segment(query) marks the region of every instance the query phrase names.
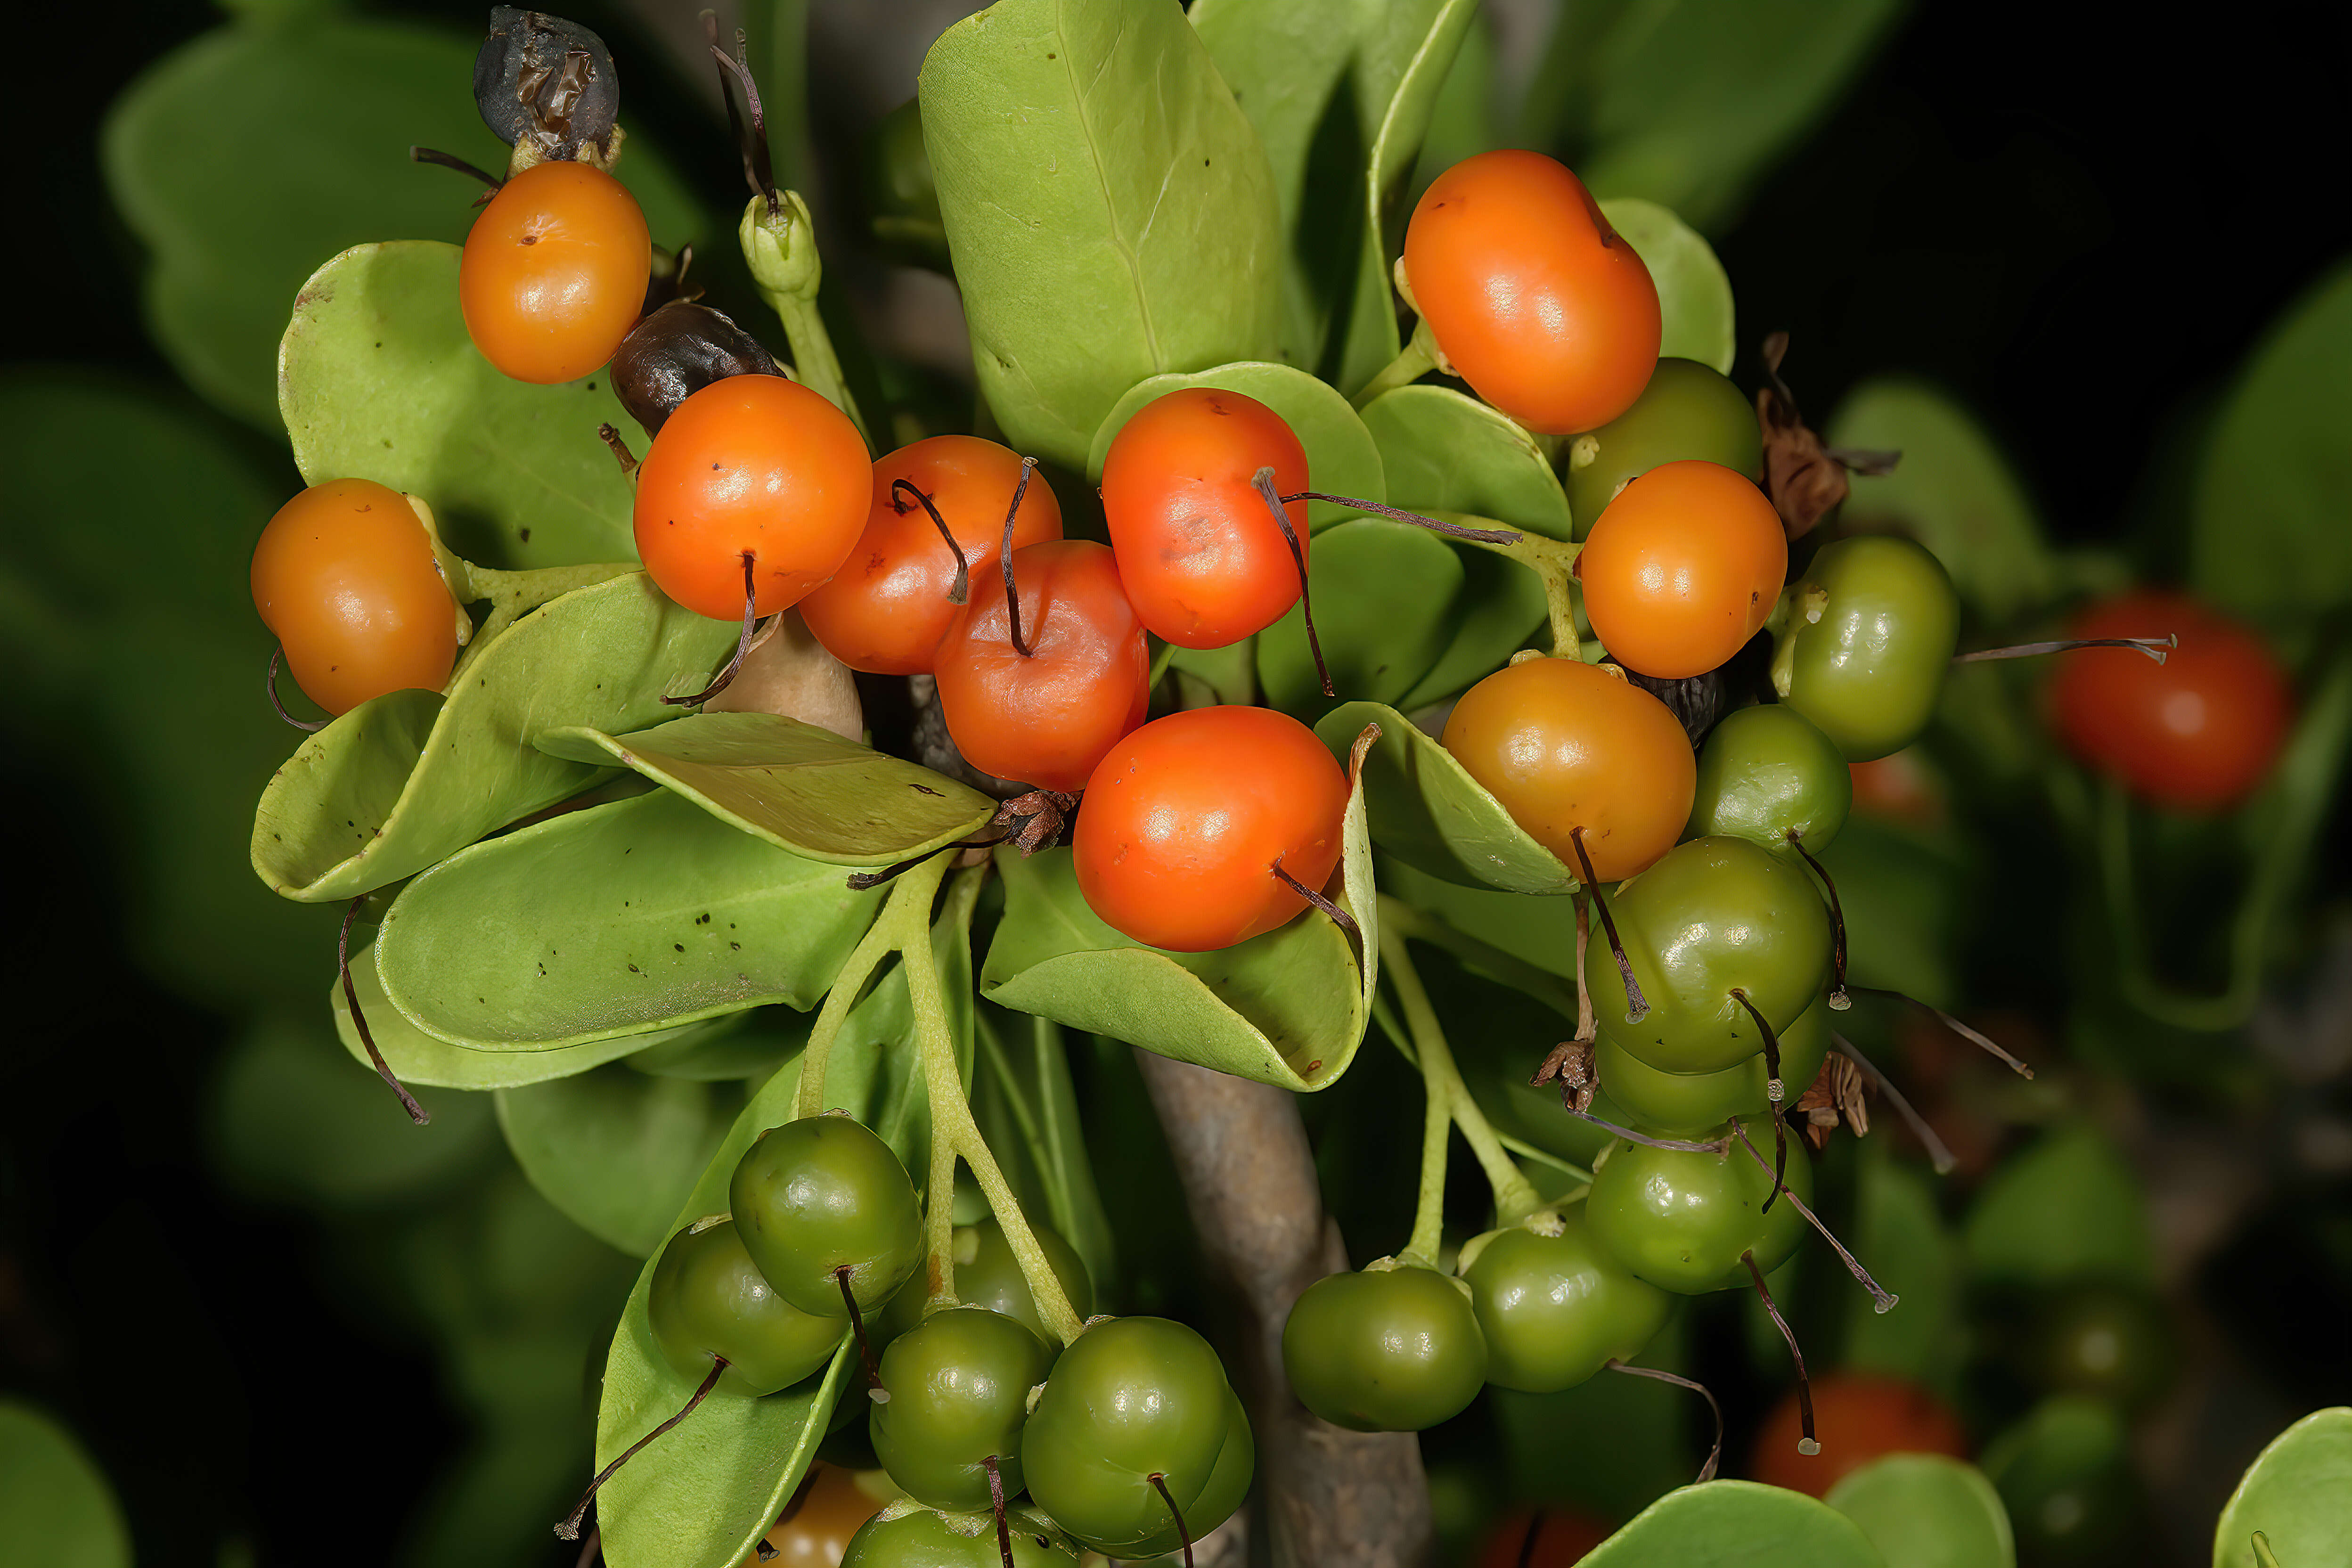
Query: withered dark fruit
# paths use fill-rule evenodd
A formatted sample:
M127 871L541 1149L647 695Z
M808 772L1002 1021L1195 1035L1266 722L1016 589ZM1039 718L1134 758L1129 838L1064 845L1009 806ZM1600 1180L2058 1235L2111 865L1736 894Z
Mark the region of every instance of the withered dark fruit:
M651 435L657 433L672 411L691 394L726 377L749 374L773 375L781 374L776 361L761 344L721 312L696 301L678 300L664 305L644 317L624 340L610 363L614 390L625 408Z
M597 34L574 22L545 13L503 5L492 7L489 30L474 66L474 96L486 124L511 147L528 139L541 161L578 160L583 147L593 149L595 162L608 163L615 149L619 93L617 75L609 51Z

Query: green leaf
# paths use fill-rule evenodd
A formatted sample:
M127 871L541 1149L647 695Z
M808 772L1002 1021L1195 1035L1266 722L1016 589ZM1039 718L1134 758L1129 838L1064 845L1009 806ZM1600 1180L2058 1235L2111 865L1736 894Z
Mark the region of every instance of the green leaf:
M696 1412L620 1468L601 1492L597 1516L606 1558L617 1568L730 1568L748 1558L805 1472L856 1355L847 1333L825 1372L762 1399L713 1394ZM649 1258L632 1289L605 1362L594 1456L600 1468L682 1407L697 1386L671 1368L652 1340L646 1299L655 1260ZM708 1214L725 1213L733 1167L759 1134L792 1118L799 1075L797 1060L782 1068L755 1093L722 1139L663 1237Z
M537 742L543 752L585 763L616 762L635 770L740 830L800 858L838 865L872 868L919 857L979 831L995 815L996 801L917 763L889 755L793 718L761 712L700 713L616 736L588 726L551 730Z
M2255 1568L2251 1536L2262 1531L2281 1568L2309 1568L2352 1560L2352 1516L2343 1502L2352 1492L2352 1407L2338 1406L2310 1413L2273 1440L2246 1472L2221 1513L2214 1541L2213 1568Z
M68 1429L29 1402L0 1398L0 1538L10 1562L49 1568L130 1568L132 1559L129 1529L105 1476Z
M1902 531L1917 539L1945 563L1965 603L1996 625L2042 608L2060 591L2059 569L2021 481L1988 431L1958 402L1925 382L1891 376L1866 382L1848 395L1829 424L1827 440L1833 447L1898 450L1903 458L1892 472L1878 478L1856 473L1842 516L1853 530Z
M1005 913L982 970L982 995L1001 1005L1049 1018L1068 1027L1105 1034L1162 1055L1296 1091L1326 1088L1345 1072L1361 1039L1369 1015L1360 967L1348 936L1312 909L1281 928L1229 949L1200 953L1173 953L1132 942L1094 915L1078 890L1069 850L1057 848L1025 858L1000 849L996 862L1005 886ZM1347 904L1361 922L1372 907L1371 889L1349 888Z
M1395 357L1400 349L1385 241L1447 75L1477 8L1468 0L1195 0L1192 22L1265 143L1286 237L1282 335L1286 357L1349 390L1360 385Z
M667 1238L667 1225L748 1098L740 1083L709 1083L641 1074L615 1063L590 1072L533 1086L499 1090L495 1097L498 1122L520 1168L547 1200L581 1227L632 1257L648 1257Z
M1574 160L1588 186L1603 200L1631 195L1663 203L1705 230L1719 232L1737 216L1753 184L1832 108L1906 9L1903 0L1760 0L1730 7L1677 5L1675 0L1635 0L1591 46L1600 56L1582 74L1593 91L1590 146ZM1530 89L1531 102L1559 85L1539 79Z
M2340 266L2288 310L2252 354L2215 423L2195 481L2191 509L2190 581L2200 591L2242 616L2314 615L2336 608L2352 593L2352 543L2341 523L2352 494L2352 447L2345 441L2341 412L2352 399L2352 266Z
M1960 1247L1941 1217L1931 1180L1915 1166L1895 1160L1882 1140L1865 1140L1860 1152L1852 1244L1883 1286L1900 1299L1900 1309L1881 1314L1859 1293L1849 1299L1841 1365L1850 1369L1883 1373L1936 1388L1948 1398L1956 1395L1967 1349Z
M1624 196L1601 203L1605 218L1646 265L1657 287L1664 319L1660 356L1694 360L1727 375L1736 353L1734 301L1727 274L1707 241L1668 207L1639 197Z
M1565 894L1578 885L1570 869L1517 825L1501 805L1439 743L1391 708L1370 702L1349 702L1326 716L1315 727L1325 744L1342 756L1367 723L1378 723L1382 732L1366 757L1362 781L1372 839L1381 851L1426 874L1451 882L1517 893Z
M1414 510L1465 513L1494 519L1510 527L1566 542L1573 534L1569 508L1560 482L1531 435L1507 416L1453 389L1432 384L1412 384L1385 393L1367 405L1360 416L1384 463L1390 504Z
M383 993L372 944L352 953L352 981L372 1037L395 1076L410 1088L435 1087L479 1091L539 1083L589 1070L632 1053L670 1047L686 1048L720 1033L734 1022L730 1017L633 1035L619 1035L581 1045L531 1052L488 1052L453 1044L423 1033L399 1013ZM337 1033L348 1054L365 1069L373 1069L352 1022L340 982L331 984L328 1003ZM426 1107L438 1116L441 1100L434 1100Z
M1119 398L1095 433L1087 472L1098 484L1111 441L1135 414L1149 403L1169 393L1190 387L1207 387L1240 393L1269 406L1288 424L1307 452L1310 489L1378 502L1388 500L1381 457L1361 418L1329 384L1291 366L1264 362L1243 362L1191 374L1160 375L1144 380ZM1317 531L1359 513L1327 501L1308 503L1309 528Z
M852 891L839 868L778 850L669 792L661 791L554 817L462 850L409 882L383 917L375 945L376 970L394 1007L425 1032L476 1050L535 1052L661 1029L779 1002L805 1011L822 997L880 906L879 890Z
M433 1096L431 1124L420 1130L372 1071L355 1071L321 1020L313 1013L304 1017L267 1016L252 1026L221 1063L214 1087L208 1139L215 1158L243 1187L331 1208L410 1208L478 1174L496 1142L491 1106L478 1096Z
M1318 609L1317 632L1333 688L1343 696L1378 702L1396 702L1417 685L1445 651L1457 628L1450 613L1465 583L1462 555L1434 534L1415 525L1373 517L1360 517L1318 533L1309 557L1309 580ZM1258 634L1256 647L1259 682L1267 705L1305 719L1318 717L1332 702L1322 695L1300 605Z
M677 1039L629 1054L624 1060L634 1071L704 1082L765 1079L804 1047L814 1021L810 1016L786 1007L768 1007L729 1016L690 1027Z
M278 407L306 481L360 477L420 496L433 508L444 539L462 556L499 569L634 560L633 487L596 433L601 423L635 431L602 371L579 382L546 386L512 380L490 365L472 345L458 309L458 248L427 241L359 246L327 261L300 286L279 352Z
M1679 1489L1658 1500L1583 1559L1580 1568L1651 1568L1669 1563L1676 1568L1882 1568L1881 1559L1861 1529L1841 1513L1811 1497L1748 1481L1719 1480Z
M1994 1488L1975 1467L1939 1455L1895 1453L1850 1472L1828 1493L1826 1502L1859 1524L1887 1568L2014 1568L2016 1554L2007 1511Z
M1408 713L1457 694L1502 667L1513 653L1525 647L1547 617L1548 605L1541 579L1504 555L1473 547L1454 546L1463 572L1462 584L1453 596L1444 624L1444 649L1421 679L1394 705Z
M398 691L352 710L308 740L270 782L260 801L253 829L253 865L266 885L298 901L337 901L402 880L490 832L589 788L604 770L535 751L536 740L551 730L582 724L625 733L667 716L661 697L697 690L731 649L739 628L681 609L637 573L566 595L519 620L463 668L447 700L431 692Z
M1075 470L1085 465L1097 425L1129 389L1153 374L1276 356L1278 337L1280 230L1275 188L1263 147L1174 0L1001 0L945 32L927 55L919 78L920 112L983 395L1013 445Z
M508 152L482 125L468 91L479 37L395 23L320 17L216 29L163 58L118 100L102 132L102 163L118 210L152 254L145 293L148 319L163 351L197 390L253 424L275 430L279 402L274 352L297 290L323 258L381 237L461 240L471 225L479 187L460 174L409 162L410 143L438 147L498 173ZM633 134L618 172L638 197L656 240L671 248L703 237L703 220L681 184L642 134ZM363 418L352 440L372 440L379 432Z
M258 998L296 1005L310 999L326 931L317 918L257 886L238 850L257 795L283 755L289 732L262 701L258 680L271 641L249 606L251 543L291 482L247 457L245 435L191 405L132 384L47 366L23 365L0 380L0 640L13 693L0 727L13 753L72 768L105 810L111 839L91 869L125 915L134 961L182 993L222 1012L238 1012Z
M1979 1191L1966 1220L1964 1240L1973 1277L1982 1281L2052 1286L2086 1278L2154 1284L2154 1250L2142 1187L2123 1156L2101 1133L2079 1124L2048 1132L2036 1144L2001 1163Z
M2130 1465L2130 1431L2121 1412L2105 1401L2076 1395L2058 1395L2047 1399L1984 1445L1981 1469L1997 1489L2029 1561L2099 1561L2127 1547L2146 1508Z

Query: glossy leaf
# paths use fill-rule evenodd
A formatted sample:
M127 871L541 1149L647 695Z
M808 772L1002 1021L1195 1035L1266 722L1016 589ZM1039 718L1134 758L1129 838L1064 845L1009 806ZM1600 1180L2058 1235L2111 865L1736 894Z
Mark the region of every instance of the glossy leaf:
M1364 407L1361 418L1379 449L1387 477L1389 502L1412 510L1467 513L1492 519L1507 526L1564 541L1572 537L1571 520L1562 487L1535 439L1510 417L1449 387L1415 384L1385 393Z
M630 1035L617 1035L588 1043L546 1050L492 1052L453 1044L425 1033L402 1016L384 994L371 943L352 953L352 979L371 1036L395 1076L410 1088L431 1087L479 1091L541 1083L590 1070L630 1054L671 1047L685 1049L718 1034L733 1020L726 1018ZM373 1068L352 1021L339 981L330 983L329 1006L336 1031L348 1055L366 1071ZM425 1095L426 1109L437 1114L441 1100Z
M2059 569L2023 484L1988 431L1959 404L1928 384L1900 377L1866 382L1846 396L1828 426L1826 439L1832 447L1900 451L1901 462L1884 477L1855 474L1841 517L1853 531L1904 531L1924 543L1945 563L1965 602L1995 624L2039 610L2060 590Z
M1310 489L1376 501L1388 500L1381 457L1361 418L1328 384L1287 365L1264 362L1243 362L1191 374L1157 375L1140 383L1118 400L1095 433L1087 472L1098 484L1112 438L1139 410L1160 396L1187 387L1208 387L1240 393L1269 406L1288 424L1307 452ZM1360 513L1326 502L1313 502L1307 507L1310 529L1316 531Z
M1859 1527L1828 1505L1803 1494L1742 1480L1721 1480L1678 1489L1658 1500L1583 1559L1581 1568L1652 1568L1671 1563L1677 1568L1882 1568L1881 1559Z
M1559 894L1573 891L1577 882L1569 868L1517 825L1501 805L1439 743L1392 709L1370 702L1348 702L1316 725L1318 735L1341 757L1367 723L1379 723L1382 733L1367 756L1362 783L1372 839L1383 852L1433 877L1462 885L1519 893Z
M1664 322L1660 355L1696 361L1727 375L1732 366L1736 350L1734 299L1728 276L1708 242L1670 208L1635 196L1622 196L1601 203L1608 222L1644 262L1657 286Z
M129 1528L106 1477L69 1431L37 1406L16 1398L0 1399L0 1537L10 1561L48 1568L130 1568L132 1559Z
M993 817L996 801L915 763L884 753L795 719L761 712L698 713L618 736L590 728L551 730L537 742L544 752L586 763L617 762L642 773L734 826L797 857L837 865L877 868L916 857L976 833Z
M480 1050L535 1052L666 1028L778 1002L805 1010L820 1000L880 905L878 890L851 891L840 868L782 852L665 790L554 817L462 850L408 883L384 916L375 942L376 968L394 1005L425 1033Z
M1842 1367L1882 1373L1933 1387L1948 1398L1955 1397L1968 1347L1960 1247L1941 1217L1930 1176L1913 1164L1895 1160L1883 1139L1872 1138L1860 1149L1853 1233L1847 1239L1883 1286L1900 1299L1900 1310L1879 1314L1869 1299L1858 1293L1848 1300ZM1892 1109L1878 1111L1876 1119L1893 1121Z
M562 726L584 725L626 732L666 717L661 697L696 690L732 649L738 628L679 608L637 574L571 593L522 617L467 664L446 701L430 692L396 692L354 709L304 742L264 791L253 827L253 863L265 884L302 902L343 900L405 879L496 829L578 794L596 781L603 770L535 751L540 736Z
M1444 649L1423 677L1394 706L1406 712L1458 694L1501 668L1515 652L1527 646L1545 622L1549 606L1541 579L1502 554L1470 547L1455 546L1464 577L1447 609L1444 627Z
M460 241L471 225L478 186L460 174L409 162L410 143L438 147L497 173L508 152L483 126L467 90L480 35L333 16L218 28L165 57L127 91L110 113L101 142L105 173L118 209L152 254L146 311L160 345L197 389L240 416L273 430L278 418L275 349L299 287L325 257L383 237ZM643 134L633 134L616 172L638 196L657 242L672 247L701 237L698 207Z
M1266 145L1286 237L1283 326L1286 355L1352 392L1395 357L1399 345L1385 239L1450 68L1476 11L1470 0L1360 0L1340 5L1312 0L1195 0L1192 21Z
M747 1098L740 1083L708 1083L640 1074L616 1063L593 1071L533 1086L499 1090L495 1097L498 1122L519 1167L545 1198L583 1229L633 1257L649 1257L667 1237L668 1225Z
M263 995L283 1005L308 1005L332 929L255 883L239 848L257 794L283 756L290 731L269 712L258 685L271 641L249 606L252 541L293 481L246 456L240 433L187 401L129 383L28 364L0 373L0 635L12 695L0 727L11 753L80 769L105 787L110 840L89 868L124 919L133 957L177 991L221 1012L237 1012Z
M2057 1129L2000 1165L1979 1191L1966 1221L1964 1239L1973 1277L1983 1281L2053 1285L2087 1278L2153 1284L2155 1255L2141 1184L2121 1154L2103 1135L2086 1125Z
M485 1157L495 1157L497 1137L491 1105L480 1095L429 1095L432 1122L420 1131L372 1070L354 1069L314 1002L311 1010L258 1020L226 1055L215 1077L208 1131L214 1157L242 1186L265 1195L335 1208L407 1208L479 1177ZM397 1021L387 1006L377 1012Z
M1328 919L1311 910L1279 929L1223 951L1177 954L1131 942L1094 915L1078 890L1068 850L1055 848L1025 858L1000 849L996 862L1005 888L1006 910L981 973L982 995L1000 1005L1049 1018L1069 1027L1108 1035L1165 1056L1297 1091L1325 1088L1344 1073L1360 1045L1369 1016L1361 969L1349 938ZM1372 911L1372 889L1358 885L1346 889L1345 904L1361 923Z
M2288 311L2255 350L2215 424L2195 480L2191 506L2190 578L2195 586L2227 608L2255 618L2282 612L2307 615L2333 609L2352 595L2352 545L2342 525L2346 496L2352 495L2352 452L2345 439L2341 412L2352 399L2352 268L2340 267Z
M2256 1568L2251 1536L2261 1530L2282 1568L2352 1561L2352 1513L2344 1503L2352 1494L2352 1407L2337 1406L2310 1413L2273 1441L2246 1472L2220 1517L2213 1545L2213 1568Z
M1937 1454L1894 1454L1869 1463L1846 1475L1827 1495L1827 1504L1858 1523L1887 1568L2014 1568L2016 1553L2007 1510L1990 1481L1972 1466Z
M1639 196L1664 204L1704 230L1718 232L1738 214L1755 182L1832 107L1906 10L1904 0L1762 0L1728 8L1675 5L1674 0L1638 0L1616 12L1611 26L1587 46L1599 58L1576 64L1592 93L1589 146L1574 160L1581 176L1599 197ZM1562 86L1538 78L1529 89L1530 101Z
M639 1453L604 1485L597 1507L604 1552L614 1568L729 1568L749 1558L803 1475L855 1361L847 1333L826 1371L776 1394L757 1398L714 1394L688 1419ZM697 1386L672 1369L653 1342L646 1302L654 1262L648 1260L628 1298L604 1366L594 1454L600 1468L682 1406ZM798 1063L788 1064L757 1091L727 1131L663 1237L705 1215L726 1213L728 1183L741 1154L760 1133L792 1118Z
M1320 647L1335 690L1343 698L1392 703L1412 689L1443 655L1454 630L1450 612L1465 584L1464 563L1454 549L1421 527L1375 517L1360 517L1318 534L1308 563ZM1297 606L1256 637L1258 679L1267 705L1311 721L1331 705L1321 692L1301 609Z
M300 286L279 353L278 402L283 422L306 481L361 477L421 496L433 507L446 540L462 557L495 567L520 568L635 559L631 485L596 433L602 422L636 435L601 372L578 382L545 387L509 379L482 358L467 333L457 302L458 248L428 241L361 245L327 261Z
M923 128L983 395L1013 445L1076 470L1086 463L1097 427L1128 389L1155 374L1275 357L1278 344L1280 226L1273 178L1258 138L1173 0L1001 0L944 33L927 56L919 79Z

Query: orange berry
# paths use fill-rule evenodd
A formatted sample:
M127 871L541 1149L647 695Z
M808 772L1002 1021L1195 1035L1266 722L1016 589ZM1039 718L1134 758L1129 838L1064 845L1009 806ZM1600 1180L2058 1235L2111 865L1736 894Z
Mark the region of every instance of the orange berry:
M585 375L606 364L642 312L651 266L650 237L642 211L627 189L610 174L581 162L549 162L537 164L507 180L477 218L467 237L460 266L459 300L469 335L485 358L510 378L539 384L562 384Z
M1695 459L1666 463L1629 482L1595 521L1577 564L1592 630L1614 660L1644 675L1682 679L1704 674L1726 663L1765 625L1785 584L1788 543L1780 517L1761 490L1740 473L1713 462Z
M286 503L271 519L257 545L251 567L251 589L260 616L284 647L287 664L301 689L328 711L338 715L386 692L411 688L440 690L447 682L457 654L456 605L435 560L428 534L406 498L381 483L345 479L312 486Z

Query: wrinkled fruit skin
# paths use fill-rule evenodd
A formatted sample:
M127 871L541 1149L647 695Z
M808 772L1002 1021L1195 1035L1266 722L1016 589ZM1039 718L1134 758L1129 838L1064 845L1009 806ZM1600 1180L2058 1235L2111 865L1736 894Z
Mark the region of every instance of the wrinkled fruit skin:
M1053 1358L1034 1335L1010 1318L981 1308L965 1306L941 1310L891 1342L879 1363L882 1384L891 1397L872 1406L868 1426L875 1452L894 1481L925 1506L950 1510L987 1509L992 1497L983 1458L994 1455L1004 1491L1009 1497L1024 1488L1019 1442L1030 1388L1045 1379Z
M2069 637L2179 637L2162 666L2129 648L2092 648L2059 655L2050 689L2052 719L2062 742L2075 757L2155 805L2195 813L2225 810L2242 802L2265 780L2286 741L2294 720L2294 696L2284 667L2255 632L2182 594L2141 591L2090 606L2068 627Z
M1524 659L1484 679L1455 704L1444 731L1443 744L1523 828L1580 877L1572 837L1579 827L1597 880L1607 883L1634 875L1666 853L1687 821L1696 782L1696 759L1681 722L1659 699L1601 668L1573 658Z
M1764 477L1761 435L1754 406L1735 384L1711 368L1688 359L1660 358L1643 392L1630 408L1608 424L1574 437L1563 478L1578 540L1585 537L1606 507L1631 480L1667 462L1698 458L1721 465L1760 485Z
M1554 1393L1584 1382L1611 1360L1629 1361L1662 1329L1672 1306L1671 1295L1632 1276L1594 1241L1580 1212L1565 1211L1560 1234L1549 1237L1520 1226L1490 1234L1464 1274L1487 1350L1487 1381L1497 1386L1529 1393Z
M1595 1043L1595 1074L1603 1090L1628 1121L1619 1123L1653 1135L1688 1139L1737 1116L1769 1130L1763 1119L1772 1113L1767 1064L1760 1053L1721 1071L1696 1074L1671 1073L1651 1067L1603 1032ZM1784 1098L1782 1108L1791 1107L1818 1077L1832 1043L1826 1002L1818 1000L1780 1036Z
M1761 1167L1736 1142L1727 1153L1660 1150L1619 1140L1609 1150L1585 1204L1587 1223L1595 1240L1628 1271L1652 1284L1679 1294L1701 1294L1751 1283L1741 1255L1752 1251L1757 1264L1767 1275L1792 1253L1808 1227L1785 1197L1765 1214L1761 1206L1774 1189L1769 1163L1775 1154L1769 1127L1748 1131L1767 1163ZM1789 1136L1786 1186L1810 1204L1812 1190L1810 1161L1801 1137Z
M1728 836L1746 839L1779 855L1795 857L1789 835L1794 830L1805 850L1817 857L1833 839L1851 812L1853 791L1853 769L1828 736L1796 710L1784 704L1761 704L1733 712L1717 724L1698 754L1696 788L1688 828L1689 837Z
M649 436L656 436L671 413L694 393L734 374L780 375L779 366L765 347L722 312L698 302L674 299L643 318L627 333L611 361L613 390L624 407Z
M919 1207L904 1165L882 1140L849 1117L831 1114L800 1119L770 1131L746 1150L730 1182L730 1207L750 1257L782 1298L806 1313L840 1320L847 1316L835 1270L846 1266L860 1312L870 1311L888 1299L914 1272L921 1258Z
M871 1519L852 1540L839 1568L1000 1568L1003 1562L992 1511L943 1514L932 1510L896 1505ZM1052 1522L1034 1509L1008 1507L1007 1535L1015 1568L1074 1568L1079 1559Z
M1782 700L1815 723L1852 763L1871 761L1903 748L1926 730L1941 693L1958 636L1958 601L1948 574L1937 557L1915 542L1896 536L1865 535L1838 541L1819 552L1804 579L1789 590L1787 620L1775 656L1772 677Z
M1424 1266L1403 1265L1391 1268L1331 1275L1311 1285L1294 1306L1283 1331L1284 1365L1295 1391L1307 1408L1335 1425L1360 1431L1419 1431L1436 1425L1465 1409L1486 1380L1488 1353L1468 1292L1454 1279Z
M1182 1324L1157 1318L1121 1318L1094 1324L1062 1353L1023 1432L1023 1457L1030 1494L1048 1514L1084 1544L1117 1558L1145 1557L1177 1547L1176 1527L1150 1476L1161 1475L1195 1539L1229 1517L1246 1489L1253 1452L1248 1427L1215 1354L1201 1336Z
M751 1396L766 1395L790 1386L825 1366L840 1344L846 1327L840 1316L816 1316L800 1310L777 1295L753 1264L734 1223L726 1220L700 1230L682 1229L664 1247L650 1283L646 1310L656 1343L674 1372L698 1384L709 1373L714 1354L730 1363L716 1391Z
M1830 977L1832 937L1827 908L1804 866L1740 838L1706 837L1682 844L1619 891L1609 906L1649 1011L1637 1022L1629 1020L1626 987L1607 942L1592 941L1586 949L1585 973L1601 1033L1654 1068L1674 1073L1713 1073L1735 1067L1764 1049L1763 1037L1731 991L1740 989L1778 1033L1788 1029L1814 1000Z

